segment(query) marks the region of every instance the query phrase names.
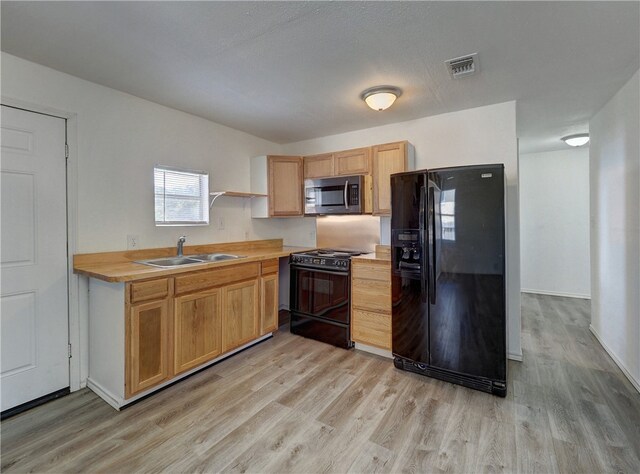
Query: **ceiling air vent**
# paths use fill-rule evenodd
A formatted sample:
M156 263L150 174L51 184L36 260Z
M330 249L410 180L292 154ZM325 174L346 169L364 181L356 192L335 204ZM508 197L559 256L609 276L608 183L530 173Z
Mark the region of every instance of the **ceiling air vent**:
M468 55L467 55L445 61L450 74L452 78L456 79L471 75L472 75L478 71L478 62L477 53L473 53Z

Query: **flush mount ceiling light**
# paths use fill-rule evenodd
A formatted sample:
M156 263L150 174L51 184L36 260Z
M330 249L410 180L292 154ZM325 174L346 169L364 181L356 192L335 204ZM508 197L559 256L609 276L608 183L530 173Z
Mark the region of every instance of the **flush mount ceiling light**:
M375 86L362 92L361 97L372 110L381 111L389 108L402 93L402 92L398 87L390 86Z
M560 139L568 145L574 147L578 147L586 144L589 140L589 133L582 133L578 134L575 134L564 137Z

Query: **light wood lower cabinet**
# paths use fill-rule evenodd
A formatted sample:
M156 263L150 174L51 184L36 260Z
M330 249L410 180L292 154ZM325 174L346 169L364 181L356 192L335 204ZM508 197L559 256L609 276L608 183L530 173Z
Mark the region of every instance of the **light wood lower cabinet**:
M353 341L391 351L392 346L391 335L391 269L390 262L378 260L360 260L355 257L352 261L352 312L351 335Z
M127 395L137 393L164 381L169 377L168 362L169 328L169 302L164 300L132 305L127 316L126 328L128 332L127 343L127 366L126 371L128 375Z
M278 273L261 277L260 300L261 298L261 333L268 333L276 330L278 326Z
M222 346L224 352L247 343L258 336L259 330L259 288L257 279L227 286L222 288L223 308L223 335Z
M278 258L182 274L172 277L129 283L124 287L125 303L124 354L124 400L129 398L215 359L277 329L278 313ZM97 292L111 293L110 287L95 285ZM107 353L108 341L98 340L95 345L104 344ZM99 305L101 296L93 294L94 301ZM108 364L104 364L105 372L110 372ZM112 330L111 326L105 324L105 329Z
M215 358L222 353L222 301L220 288L175 298L174 321L174 372L177 374Z

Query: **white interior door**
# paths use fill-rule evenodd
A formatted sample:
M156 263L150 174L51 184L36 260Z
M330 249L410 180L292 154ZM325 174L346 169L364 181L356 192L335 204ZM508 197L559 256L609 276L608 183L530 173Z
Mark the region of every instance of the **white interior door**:
M1 186L0 270L1 394L1 411L6 410L69 386L66 192L65 121L62 119L2 106L1 117Z

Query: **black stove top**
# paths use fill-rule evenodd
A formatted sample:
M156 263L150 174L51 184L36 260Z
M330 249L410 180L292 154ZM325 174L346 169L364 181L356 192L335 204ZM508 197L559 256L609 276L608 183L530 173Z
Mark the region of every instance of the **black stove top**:
M318 249L313 251L303 252L299 255L318 256L324 257L347 258L354 256L360 255L364 252L351 250L333 249Z
M365 253L361 251L335 249L319 249L315 250L291 254L290 262L297 265L316 268L326 268L348 272L350 269L350 258Z

